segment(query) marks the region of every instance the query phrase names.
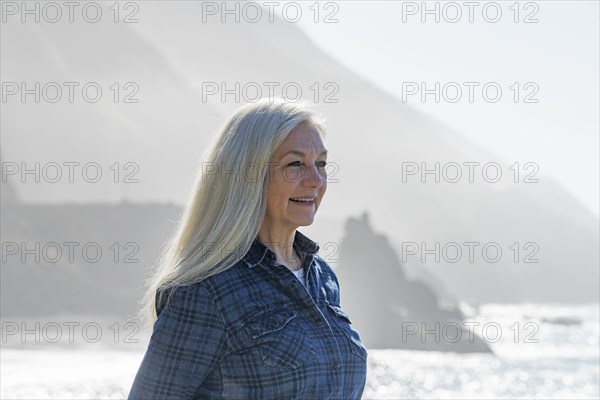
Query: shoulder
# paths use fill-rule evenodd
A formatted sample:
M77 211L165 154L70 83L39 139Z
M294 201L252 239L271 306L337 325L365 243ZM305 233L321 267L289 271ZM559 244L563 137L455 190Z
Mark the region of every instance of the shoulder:
M212 294L207 288L204 282L200 281L195 283L183 285L177 285L164 289L160 289L157 293L157 315L159 319L164 314L168 314L169 319L173 319L179 322L183 322L195 318L200 314L207 315L211 313L219 314Z
M325 291L327 298L332 300L332 302L336 304L339 303L339 297L340 287L338 278L334 270L328 262L319 255L317 253L314 258L315 262L314 266L315 268L315 272L319 275L319 279L320 285Z
M205 290L218 302L232 293L238 291L240 287L248 283L250 274L244 260L239 260L234 264L223 271L222 271L203 279L199 284L203 285Z
M166 289L157 313L157 317L153 329L153 338L155 343L161 343L167 346L189 345L210 334L215 342L223 340L226 330L226 326L221 311L202 281L188 285L180 285ZM181 343L175 343L178 339Z
M338 281L337 275L331 265L322 257L318 254L315 254L314 258L315 262L315 264L318 268L319 269L319 273L324 277L326 277L332 279L337 283Z
M250 273L243 260L240 260L225 270L190 284L175 286L164 291L160 304L161 308L166 304L178 307L183 312L206 312L215 310L225 316L228 311L228 305L243 292L249 288L257 286L254 281L257 277ZM157 299L157 310L159 310L159 302Z

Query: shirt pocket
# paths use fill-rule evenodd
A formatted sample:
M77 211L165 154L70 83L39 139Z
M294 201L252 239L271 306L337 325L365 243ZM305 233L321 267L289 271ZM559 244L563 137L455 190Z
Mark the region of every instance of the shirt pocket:
M290 368L294 369L311 362L318 356L299 323L297 313L283 308L262 311L247 318L241 324L242 328L250 339L254 348L258 347L264 366Z
M352 353L359 357L366 362L367 360L367 351L361 341L359 333L351 325L352 323L347 313L340 307L332 304L326 301L327 306L331 314L333 314L335 322L342 330L349 341Z

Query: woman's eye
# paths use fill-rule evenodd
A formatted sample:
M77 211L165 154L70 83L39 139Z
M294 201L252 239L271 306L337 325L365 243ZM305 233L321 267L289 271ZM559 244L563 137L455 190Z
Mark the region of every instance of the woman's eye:
M291 167L299 167L303 165L304 164L300 161L295 161L290 163L286 166ZM327 164L327 162L325 161L320 161L315 163L315 165L319 168L325 168Z

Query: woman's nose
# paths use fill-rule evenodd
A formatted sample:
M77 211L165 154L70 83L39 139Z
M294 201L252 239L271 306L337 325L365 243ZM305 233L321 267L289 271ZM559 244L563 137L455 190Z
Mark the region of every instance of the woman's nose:
M313 165L314 166L307 166L304 171L303 182L307 185L319 187L323 184L325 178L317 166Z

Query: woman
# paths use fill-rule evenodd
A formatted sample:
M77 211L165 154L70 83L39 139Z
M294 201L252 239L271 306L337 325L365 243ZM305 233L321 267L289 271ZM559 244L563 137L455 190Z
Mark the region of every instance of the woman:
M130 399L164 398L249 399L356 399L361 398L366 378L367 352L349 318L340 306L339 285L334 271L317 253L320 246L295 229L312 224L326 189L326 150L323 144L324 125L306 106L277 100L260 100L242 107L228 120L207 154L179 228L173 236L161 261L161 267L150 283L146 299L146 313L154 324L151 339L129 394Z

